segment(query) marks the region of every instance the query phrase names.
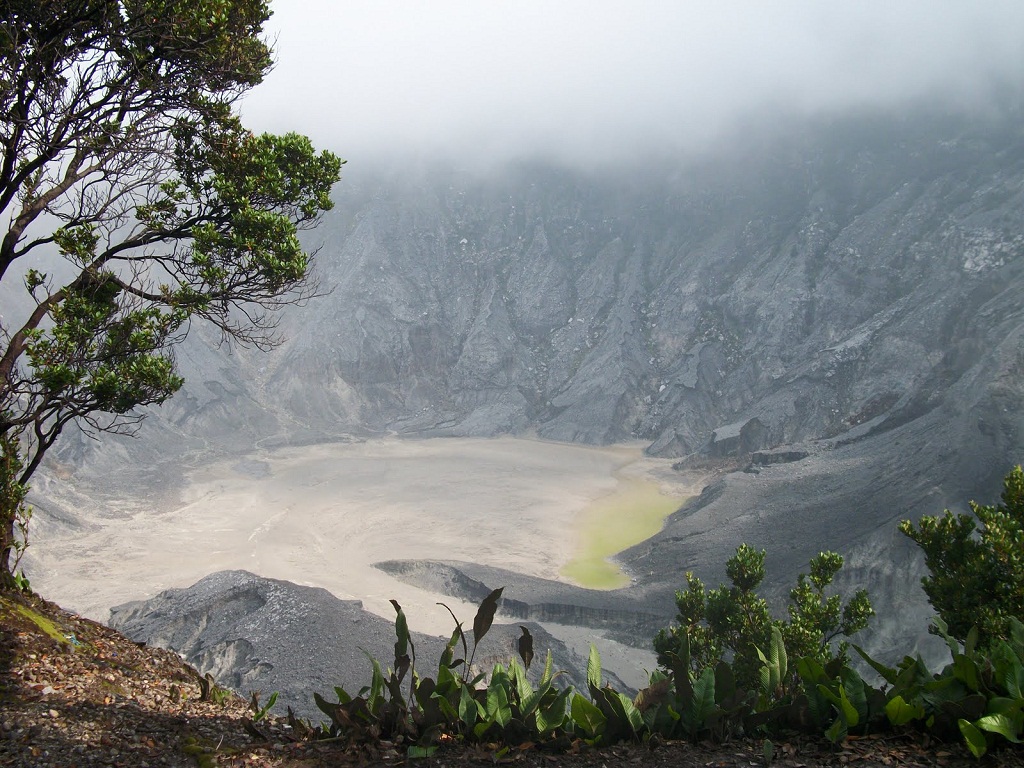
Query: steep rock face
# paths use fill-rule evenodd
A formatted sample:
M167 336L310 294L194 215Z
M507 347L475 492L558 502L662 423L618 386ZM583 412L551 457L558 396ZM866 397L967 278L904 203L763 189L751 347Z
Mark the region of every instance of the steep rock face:
M730 455L841 435L871 418L910 421L942 403L955 385L969 380L995 460L1020 447L1018 360L1024 240L1024 137L1016 114L973 122L933 115L902 119L876 117L809 126L701 161L640 168L600 177L526 165L485 180L443 168L394 174L363 172L338 188L336 209L312 236L325 295L283 315L281 330L286 342L272 354L217 345L197 335L178 354L187 388L158 412L153 429L172 444L238 447L382 433L490 435L535 429L544 438L596 443L643 439L661 456ZM994 467L982 483L987 489L1003 466Z
M651 169L605 180L530 167L487 182L447 172L341 190L338 217L327 224L320 260L330 295L287 317L288 344L267 364L265 387L293 418L341 432L363 429L409 433L489 434L534 428L546 438L599 443L641 438L665 455L685 455L712 447L715 432L757 421L757 432L723 451L756 450L837 435L884 411L910 419L939 402L958 380L1013 365L1013 349L997 349L1020 328L1024 158L1021 135L998 126L866 122L832 126L674 173ZM1016 429L1003 418L988 426L993 435ZM991 395L1015 397L1013 383Z

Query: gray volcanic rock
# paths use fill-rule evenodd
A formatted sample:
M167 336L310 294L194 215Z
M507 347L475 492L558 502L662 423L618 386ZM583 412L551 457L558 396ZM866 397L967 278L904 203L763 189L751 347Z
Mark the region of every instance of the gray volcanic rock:
M497 615L503 617L612 631L611 635L633 645L648 648L653 635L671 620L672 614L659 602L652 608L637 590L601 591L581 588L561 582L518 574L507 570L468 562L442 562L425 560L377 562L376 567L409 583L472 602L480 602L490 591L488 584L508 585Z
M393 623L363 610L360 601L340 600L325 590L262 577L243 571L221 571L208 576L187 589L168 590L151 599L113 607L108 624L134 640L176 651L203 674L212 674L219 684L247 695L254 690L262 691L265 699L273 691L279 691L277 710L290 706L296 713L317 722L324 718L313 702L314 691L333 701L333 688L340 685L353 695L370 682L371 668L367 653L379 660L385 669L393 665L395 636ZM523 622L533 636L537 663L530 669L529 676L537 679L549 648L555 669L566 671L560 680L586 689L586 661L533 622ZM508 663L521 633L520 625L495 624L481 643L474 665L488 670L497 662ZM417 658L417 671L424 676L436 675L437 661L447 639L412 632ZM613 673L604 675L620 690L630 690Z
M442 168L371 174L338 186L336 208L315 233L319 281L328 294L282 315L283 345L273 353L218 346L198 335L178 355L188 385L145 428L153 460L199 446L227 449L379 434L480 436L534 430L543 438L595 443L642 439L659 455L728 457L846 434L862 423L887 413L890 424L918 418L951 396L958 383L986 414L950 438L981 448L985 458L962 456L952 476L967 476L972 462L989 468L967 487L936 476L953 498L992 488L1021 450L1018 355L1024 275L1024 131L1018 112L969 120L933 114L861 118L794 126L788 135L760 138L697 162L681 160L600 177L527 164L485 179Z
M371 189L342 189L343 235L335 221L319 259L332 296L290 316L287 331L292 339L268 367L266 382L301 420L402 433L490 434L535 428L543 438L600 443L647 438L666 456L705 451L727 455L838 435L873 413L915 403L919 409L981 363L984 354L1019 326L1024 158L1020 135L997 125L864 122L818 128L768 147L668 173L647 169L604 180L528 166L487 182L440 170L432 176L379 182Z
M317 712L312 697L314 691L327 696L336 685L357 689L369 680L369 663L362 650L383 661L393 659L394 625L363 610L360 602L339 600L327 591L259 577L244 571L225 571L212 574L187 589L168 590L149 600L126 603L112 609L109 624L138 642L175 650L204 674L211 673L219 683L245 694L252 690L280 692L279 702L308 717ZM418 634L413 641L426 647L437 643L437 639Z
M768 549L769 589L780 601L810 557L826 547L847 555L846 586L867 586L881 614L871 647L903 654L921 638L930 611L917 583L924 568L912 545L896 532L897 520L998 498L1001 477L1024 456L1024 121L1017 106L969 119L925 112L811 121L768 136L752 134L716 155L595 176L528 163L486 179L445 168L403 168L399 173L365 173L338 187L337 208L316 232L320 281L330 293L282 316L283 344L270 355L216 347L210 339L192 338L178 357L188 385L149 421L131 452L113 439L91 453L86 442L65 441L58 458L80 467L77 488L174 472L177 455L383 434L480 436L531 431L544 438L595 443L645 439L649 451L721 474L697 501L672 516L663 532L619 558L636 581L630 592L655 614L672 615L672 594L690 569L713 584L724 576L724 563L740 542Z

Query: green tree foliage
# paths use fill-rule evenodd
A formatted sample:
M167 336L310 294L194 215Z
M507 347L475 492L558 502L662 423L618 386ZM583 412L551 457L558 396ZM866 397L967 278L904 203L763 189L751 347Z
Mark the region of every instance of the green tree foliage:
M7 229L0 239L0 280L7 296L25 290L24 313L5 306L0 325L0 434L6 454L17 453L18 472L11 487L22 488L68 422L97 431L129 431L137 421L137 407L162 402L181 386L170 350L197 320L208 320L237 341L261 346L274 343L274 308L315 294L315 285L306 279L311 264L296 235L331 207L330 189L339 176L341 161L298 135L256 135L245 129L232 109L238 97L265 77L272 54L260 35L270 12L264 0L13 0L0 7L0 208ZM18 499L2 499L0 576L10 576Z
M998 639L1009 639L1010 618L1024 619L1024 471L1018 466L1005 477L1001 504L985 506L970 501L972 515L953 513L946 509L942 517L923 517L916 526L907 519L900 523L900 531L912 539L922 548L930 575L921 579L924 589L931 603L948 627L950 635L965 643L973 625L979 628L979 642L984 646Z
M692 573L686 573L687 589L676 593L677 624L659 632L653 641L660 665L677 673L681 658L689 661L683 664L698 678L705 669L712 669L723 659L730 660L737 685L745 689L757 689L763 664L759 651L766 652L771 644L773 626L779 629L790 657L812 657L824 664L835 657L846 658L845 642L833 648L836 638L850 635L866 627L873 610L866 592L862 588L844 605L839 595L826 595L825 591L843 565L843 558L834 552L823 552L810 560L810 574L800 574L796 587L790 591L789 620L772 619L767 602L755 592L765 577L765 550L756 551L743 543L727 564L727 575L733 585L710 590Z

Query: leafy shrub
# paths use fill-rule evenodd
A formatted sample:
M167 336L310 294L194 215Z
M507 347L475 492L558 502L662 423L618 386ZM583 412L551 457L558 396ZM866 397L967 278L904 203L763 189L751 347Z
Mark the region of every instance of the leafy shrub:
M866 627L873 610L865 590L861 589L844 605L839 595L826 596L825 591L843 564L843 558L834 552L823 552L810 560L810 574L800 574L795 588L790 591L789 620L779 620L771 618L766 601L755 592L765 577L765 550L757 551L743 543L727 563L726 572L733 586L707 590L702 581L691 573L686 573L687 589L676 593L677 625L660 631L653 641L659 663L664 669L677 670L684 655L687 667L699 677L705 669L713 669L723 660L729 660L738 687L752 691L760 687L764 653L772 642L773 627L778 629L789 653L793 658L810 656L823 665L833 658L846 658L845 641L834 648L834 641L841 636L849 636ZM779 693L795 681L796 671L793 667L778 682Z
M987 648L979 649L977 628L971 631L965 644L961 645L950 635L944 622L936 618L934 632L945 640L950 650L952 661L938 673L932 675L920 657L906 657L894 669L880 664L859 649L860 654L884 679L887 685L884 712L889 724L895 727L917 726L940 738L960 737L971 752L979 758L994 747L1019 744L1024 733L1024 625L1013 616L1007 619L1009 638L993 640Z
M862 589L849 602L824 594L844 560L830 551L817 555L790 593L789 620L770 619L766 603L754 592L764 578L764 554L742 545L726 569L733 586L709 591L689 573L687 591L677 594L681 624L660 632L655 642L667 671L654 670L649 685L633 698L603 683L600 656L592 646L587 668L587 691L556 687L550 651L536 688L526 677L534 655L532 638L525 627L519 643L519 659L495 665L488 675L472 670L477 646L491 626L503 589L493 590L479 607L472 628L472 653L459 620L443 650L435 677L420 677L416 672L416 657L404 611L396 601L394 667L386 671L371 657L372 681L355 695L336 687L336 703L314 694L317 705L331 720L317 727L288 715L296 737L361 742L385 739L405 745L408 757L430 756L443 741L473 742L488 745L498 760L514 746L533 745L559 751L653 737L724 740L742 734L774 735L792 729L821 734L837 745L852 732L871 733L887 728L919 728L939 738L959 738L976 757L1021 741L1024 736L1024 625L1012 615L1006 621L1008 636L980 648L976 628L961 646L938 618L935 631L947 641L953 662L933 674L919 657L906 657L895 667L887 667L853 646L886 682L880 689L869 684L849 665L846 645L833 642L864 627L873 612ZM260 735L258 724L271 704L260 709L254 693L251 732Z
M947 626L951 636L964 643L974 625L979 627L981 645L988 645L999 639L1008 639L1011 617L1024 617L1024 471L1018 466L1005 477L1001 504L986 507L970 501L973 516L945 511L942 517L923 517L916 528L910 520L901 521L899 529L922 548L930 575L922 579L922 585L931 603Z

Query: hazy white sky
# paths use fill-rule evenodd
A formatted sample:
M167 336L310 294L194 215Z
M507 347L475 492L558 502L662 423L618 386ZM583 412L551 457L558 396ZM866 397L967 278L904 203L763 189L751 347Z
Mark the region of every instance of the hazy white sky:
M542 0L350 0L274 0L268 34L276 43L277 68L242 104L247 124L260 130L299 130L352 161L407 152L502 159L538 153L586 163L588 158L634 155L650 148L691 148L729 129L736 117L758 110L813 112L891 105L940 96L962 106L982 106L993 96L992 81L998 77L1018 88L1024 83L1024 1L1020 0L808 0L796 2Z

